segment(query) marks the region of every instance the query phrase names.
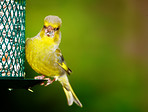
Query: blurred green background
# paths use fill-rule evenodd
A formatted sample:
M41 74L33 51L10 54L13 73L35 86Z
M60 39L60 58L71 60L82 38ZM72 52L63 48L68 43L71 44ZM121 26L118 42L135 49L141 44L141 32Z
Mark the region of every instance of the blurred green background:
M148 20L148 10L147 6L148 2L143 0L139 1L129 0L26 0L26 38L33 37L37 35L37 34L43 26L44 17L51 15L58 15L62 20L62 25L61 29L62 35L62 40L60 47L68 66L72 69L73 73L68 77L74 90L83 105L83 109L74 104L70 108L67 104L65 95L59 82L55 82L47 87L41 86L40 85L33 87L34 93L31 93L25 90L15 90L9 94L12 103L18 107L16 109L14 105L15 110L26 112L91 112L148 112L148 74ZM30 78L39 75L35 73L26 62L26 77Z

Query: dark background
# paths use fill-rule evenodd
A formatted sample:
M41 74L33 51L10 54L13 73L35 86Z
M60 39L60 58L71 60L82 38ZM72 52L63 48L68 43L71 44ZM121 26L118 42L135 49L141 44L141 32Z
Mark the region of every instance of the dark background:
M4 108L12 111L27 112L103 112L148 112L148 40L148 2L145 0L26 0L26 38L33 37L37 35L37 34L43 26L44 17L51 15L58 15L63 21L61 29L62 35L62 40L60 47L68 66L72 69L73 73L68 77L74 90L83 105L83 109L74 104L70 108L67 104L65 95L59 82L55 82L47 87L38 85L33 88L34 92L32 93L26 90L15 90L10 92L5 90L1 91L1 95L4 100L1 102ZM35 73L26 62L25 70L26 72L26 77L31 78L38 74Z

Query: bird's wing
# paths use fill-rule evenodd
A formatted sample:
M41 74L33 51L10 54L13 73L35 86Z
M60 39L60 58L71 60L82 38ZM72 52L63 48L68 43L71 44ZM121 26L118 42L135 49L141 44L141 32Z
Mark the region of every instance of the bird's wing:
M60 67L61 67L69 74L72 72L67 66L64 60L64 58L59 48L57 49L56 50L57 62Z

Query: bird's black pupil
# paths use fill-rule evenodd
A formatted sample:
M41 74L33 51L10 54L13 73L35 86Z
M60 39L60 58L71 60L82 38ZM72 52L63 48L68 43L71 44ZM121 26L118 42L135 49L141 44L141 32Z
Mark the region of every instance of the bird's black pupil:
M42 27L47 28L45 25Z
M59 30L59 26L58 28L54 28L55 31ZM46 28L48 28L44 25L43 27Z
M55 31L59 30L59 27L54 29Z

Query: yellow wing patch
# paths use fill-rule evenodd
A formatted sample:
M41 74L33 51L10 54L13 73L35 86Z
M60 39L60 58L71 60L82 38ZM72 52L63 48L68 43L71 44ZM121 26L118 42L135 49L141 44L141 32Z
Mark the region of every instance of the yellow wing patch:
M65 63L63 56L59 48L56 49L57 62L60 67L61 67L69 74L72 72L67 66Z
M67 72L70 76L70 72L71 73L73 72L68 68L64 62L60 63L56 62Z

